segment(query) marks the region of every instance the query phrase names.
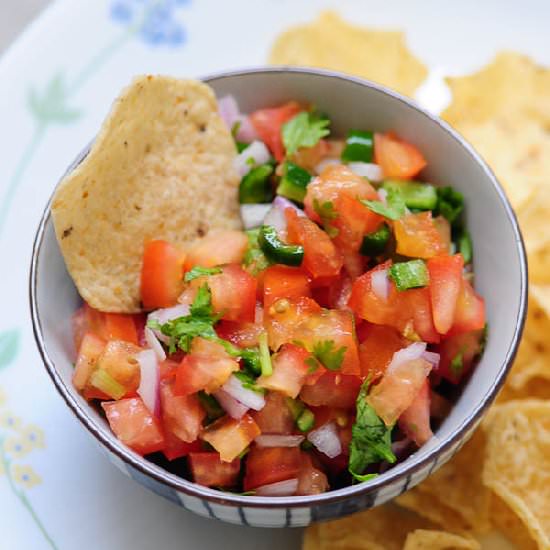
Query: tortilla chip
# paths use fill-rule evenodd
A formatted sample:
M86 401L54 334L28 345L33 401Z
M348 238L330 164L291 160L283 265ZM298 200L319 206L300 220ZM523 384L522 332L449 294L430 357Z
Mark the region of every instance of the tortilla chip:
M470 528L469 524L464 520L462 515L454 509L448 506L438 498L429 493L416 490L411 490L397 497L395 501L398 505L414 512L440 527L453 532L465 534L469 532ZM445 492L448 487L440 487L440 491Z
M519 550L537 550L537 545L531 537L526 527L505 502L493 493L491 501L491 521L509 541L515 544Z
M550 284L550 244L548 244L529 254L529 281L537 284ZM524 238L528 238L526 234L524 234ZM546 215L543 219L547 219Z
M550 175L550 136L539 123L516 115L510 112L480 123L458 122L454 125L474 147L490 166L504 188L514 208L519 209L535 196L539 189L547 187Z
M427 76L427 69L407 48L404 33L397 31L386 31L369 29L349 24L332 11L326 11L321 13L316 21L307 24L294 27L279 35L274 44L270 56L270 63L278 65L295 65L317 67L339 71L369 79L394 89L404 94L411 95Z
M478 550L482 547L476 540L443 531L429 530L418 529L410 533L407 537L403 550L457 550L461 549L470 550Z
M391 504L387 504L334 521L312 525L305 530L303 550L402 550L408 533L417 529L432 529L434 525L418 516Z
M548 217L550 213L550 180L546 180L539 183L535 190L516 213L520 224L527 252L531 256L540 251L550 252L550 233L547 229L548 221ZM537 281L543 283L550 283L550 273L546 270L543 274L543 280Z
M487 445L486 458L483 469L483 482L489 487L504 501L523 523L540 548L550 548L550 470L550 402L532 399L530 400L514 401L495 407L489 420L484 425L487 435Z
M103 311L130 313L141 311L139 282L144 241L155 238L167 240L181 247L214 229L240 228L240 222L237 194L239 180L232 163L236 151L230 133L217 113L216 99L211 89L201 82L163 77L144 76L137 79L118 97L86 159L58 185L52 204L52 212L56 233L67 267L82 297L93 307Z
M429 495L437 501L437 507L440 511L441 522L434 517L429 518L447 529L459 526L478 533L488 531L490 527L489 517L490 501L490 491L483 485L480 464L485 452L485 435L482 430L477 430L472 437L455 456L410 492L418 492ZM461 525L453 518L460 516ZM449 510L453 510L454 514L450 514ZM443 523L451 520L450 524Z
M545 125L550 123L550 72L538 66L527 56L518 53L505 51L499 53L491 63L474 74L461 77L448 78L447 82L452 91L453 102L445 111L442 116L453 125L462 125L466 123L482 124L500 116L504 113L512 113L531 118Z

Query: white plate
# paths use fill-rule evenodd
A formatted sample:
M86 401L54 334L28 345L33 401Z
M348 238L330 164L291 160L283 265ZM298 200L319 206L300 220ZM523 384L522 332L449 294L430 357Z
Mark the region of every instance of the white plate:
M2 284L0 288L0 437L5 437L4 456L12 457L11 486L0 460L0 547L14 549L144 549L299 549L300 531L270 531L238 528L197 518L151 494L117 472L102 455L59 398L44 371L34 345L27 307L27 278L31 241L42 209L62 171L94 135L114 96L135 74L147 72L196 77L223 69L263 64L275 35L291 24L310 20L323 8L332 6L351 21L372 26L405 29L412 50L430 66L436 76L434 90L423 97L436 110L446 98L437 85L440 75L470 71L488 62L498 48L516 49L550 65L550 53L547 24L550 19L550 4L544 1L514 2L462 0L456 3L395 1L231 0L166 0L167 11L157 22L158 33L138 34L132 30L139 10L154 0L61 0L53 4L0 60L0 264Z

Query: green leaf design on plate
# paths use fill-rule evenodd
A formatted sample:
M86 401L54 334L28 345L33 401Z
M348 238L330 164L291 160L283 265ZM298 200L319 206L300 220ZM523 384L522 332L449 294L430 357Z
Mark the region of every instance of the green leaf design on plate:
M62 74L56 74L50 81L43 92L39 92L31 88L29 95L29 106L33 115L40 124L49 123L53 122L62 124L66 124L72 122L81 116L81 112L75 109L70 108L67 104L69 95L65 81Z
M0 369L4 368L10 364L15 358L18 352L19 346L19 329L10 329L12 330L7 330L0 333Z

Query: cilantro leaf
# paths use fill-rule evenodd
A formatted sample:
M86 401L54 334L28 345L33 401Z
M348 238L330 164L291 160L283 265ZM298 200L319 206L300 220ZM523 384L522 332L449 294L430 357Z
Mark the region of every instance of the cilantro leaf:
M333 371L339 370L342 364L344 357L344 355L347 349L345 346L335 349L335 342L332 340L326 340L324 341L316 342L312 351L313 357L326 368ZM306 363L311 367L313 367L312 362Z
M187 353L190 349L191 345L193 339L198 336L210 339L217 339L217 335L213 327L218 320L218 317L214 315L211 300L211 293L207 284L203 284L198 290L194 300L191 305L189 315L183 316L169 321L161 325L158 321L154 320L148 322L148 326L161 331L162 333L170 338L169 347L169 352L174 353L178 347Z
M455 379L459 379L461 375L464 368L463 357L463 352L462 350L455 355L451 361L450 365L450 369Z
M396 458L391 449L391 435L392 427L387 427L366 400L370 383L369 378L363 383L356 402L356 420L352 428L352 439L350 445L350 455L348 469L352 476L359 481L365 481L372 478L370 474L362 474L368 465L383 460L392 463L396 463Z
M438 201L433 216L440 215L444 217L454 226L460 224L460 217L464 208L464 199L462 194L451 187L440 187L436 189Z
M207 268L196 266L189 271L185 274L184 281L189 282L199 277L213 275L217 274L222 273L222 269L217 267L211 268Z
M366 206L372 211L394 221L400 219L407 211L403 197L398 189L391 188L387 190L386 203L379 201L360 199L360 202Z
M321 219L322 224L324 229L329 236L329 237L333 238L337 236L340 231L330 223L332 221L338 217L338 213L335 209L332 201L326 201L321 203L316 197L313 202L313 206L315 211Z
M248 389L261 394L266 394L266 389L261 387L256 384L256 380L252 376L245 372L241 371L237 371L232 374L241 382L243 388Z
M328 128L330 121L326 119L315 117L306 112L300 112L282 126L282 136L287 155L293 155L300 147L312 147L316 145L320 139L328 135L330 131Z

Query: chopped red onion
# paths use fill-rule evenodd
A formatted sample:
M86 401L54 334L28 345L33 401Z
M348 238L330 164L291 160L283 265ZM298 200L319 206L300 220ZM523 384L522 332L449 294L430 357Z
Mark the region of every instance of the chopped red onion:
M365 177L370 181L377 182L381 182L383 179L383 173L381 168L378 164L359 162L352 162L347 165L354 173L360 176Z
M394 454L397 458L402 458L403 453L409 448L412 442L411 438L406 437L402 439L397 441L396 441L391 444L391 449Z
M260 496L289 496L294 495L298 487L298 479L296 478L286 480L277 482L261 486L255 489L255 495Z
M312 431L307 435L307 439L321 452L330 458L334 458L342 453L342 448L340 438L339 438L336 426L334 422L330 422Z
M292 201L278 195L274 200L270 209L265 216L263 221L264 225L269 225L274 227L279 232L286 230L287 226L285 211L287 208L291 208L301 217L306 215L304 211L296 206Z
M189 304L180 304L169 308L159 309L148 314L147 321L156 319L161 325L171 320L188 315L190 310ZM157 338L164 343L169 343L170 338L159 331L161 330L151 329Z
M388 276L388 269L376 271L371 275L371 281L372 289L374 293L380 300L387 301L389 295L390 287L390 282Z
M380 188L378 191L378 195L380 199L380 201L384 203L385 204L387 204L387 190L383 188Z
M160 362L164 361L166 358L166 354L162 346L156 336L154 332L150 328L146 326L144 330L144 334L145 340L148 346L154 351L157 358Z
M257 133L248 116L241 114L236 100L231 94L218 99L218 108L220 116L224 121L228 129L231 131L236 123L241 123L235 137L240 141L247 142L251 142L258 137Z
M136 355L135 357L139 364L140 368L140 383L137 391L147 408L157 417L160 413L160 395L159 391L160 385L160 372L155 352L152 350L144 350Z
M234 158L234 166L241 178L248 174L253 167L267 163L270 159L271 156L268 149L263 142L255 140L239 154Z
M228 415L235 419L239 419L242 418L249 408L235 399L224 390L221 389L213 394L219 403L222 408L226 411Z
M432 365L432 370L437 370L439 365L440 359L440 354L435 352L425 351L426 352L422 353L421 357L427 361Z
M247 388L244 388L242 382L236 376L232 375L222 387L223 390L232 397L247 407L257 411L261 410L265 405L265 399L263 394Z
M240 204L240 210L241 218L245 229L253 229L262 225L265 218L271 207L271 204Z
M305 212L294 204L293 202L286 198L281 196L276 196L272 204L277 208L281 209L284 212L288 208L292 208L296 212L298 216L302 217L306 216Z
M256 437L255 442L259 447L298 447L303 441L305 437L301 435L290 435L268 434L263 434Z
M426 342L415 342L404 348L399 350L394 353L391 361L387 368L386 373L390 373L393 369L394 370L399 366L404 363L414 360L419 359L426 350Z
M314 170L317 174L321 174L324 169L328 166L330 165L341 164L341 162L339 159L331 158L327 158L322 160L315 166Z

